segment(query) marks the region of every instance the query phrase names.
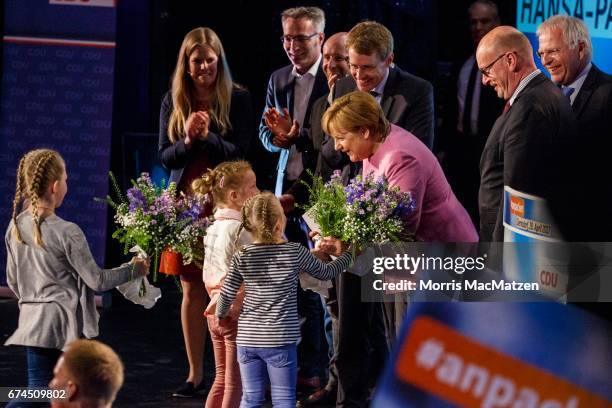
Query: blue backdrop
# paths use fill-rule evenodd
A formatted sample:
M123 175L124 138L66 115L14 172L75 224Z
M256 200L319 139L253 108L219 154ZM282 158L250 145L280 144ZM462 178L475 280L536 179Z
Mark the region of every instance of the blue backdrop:
M65 5L60 1L32 0L4 2L4 19L2 95L0 101L0 167L4 169L4 176L0 180L0 225L8 226L15 187L15 174L19 158L32 148L47 147L58 150L66 160L68 177L69 192L58 214L65 219L75 222L84 230L98 264L103 264L106 238L106 206L93 201L93 196L103 197L107 194L112 126L116 11L113 1L100 1L91 3L106 3L106 7L79 4ZM3 244L0 253L0 284L5 284L5 250Z

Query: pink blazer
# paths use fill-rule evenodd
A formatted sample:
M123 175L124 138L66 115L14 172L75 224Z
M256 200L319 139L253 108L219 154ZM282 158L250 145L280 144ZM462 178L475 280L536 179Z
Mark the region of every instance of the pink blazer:
M402 192L411 192L418 208L408 220L411 231L415 232L418 240L429 242L478 242L478 235L467 212L457 199L447 181L439 163L431 151L417 138L409 132L395 125L391 125L391 132L373 155L363 161L363 176L373 173L376 177L385 175L391 185L399 186Z

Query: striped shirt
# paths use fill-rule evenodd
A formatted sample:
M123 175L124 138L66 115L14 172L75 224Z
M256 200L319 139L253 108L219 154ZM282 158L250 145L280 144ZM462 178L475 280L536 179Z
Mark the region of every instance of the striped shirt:
M509 101L510 106L512 106L515 100L519 94L527 85L531 80L541 73L542 72L538 69L537 69L531 73L521 80L518 85L514 92Z
M256 244L247 245L233 257L230 270L226 278L217 304L216 315L221 318L225 317L242 283L244 283L245 295L242 312L238 321L237 344L242 346L259 347L275 347L296 343L300 335L297 308L298 273L304 271L321 280L329 280L348 267L351 260L351 253L345 253L333 262L327 264L317 259L301 244L292 242L272 245Z

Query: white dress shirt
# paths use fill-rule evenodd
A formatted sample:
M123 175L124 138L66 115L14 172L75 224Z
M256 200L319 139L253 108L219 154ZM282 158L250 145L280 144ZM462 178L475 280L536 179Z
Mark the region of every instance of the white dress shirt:
M322 59L321 55L318 60L313 64L307 72L303 74L299 74L294 66L291 74L295 77L293 99L293 106L292 119L297 120L301 128L302 127L306 113L318 70ZM297 149L295 145L291 145L286 171L286 178L290 180L296 180L303 171L302 154Z

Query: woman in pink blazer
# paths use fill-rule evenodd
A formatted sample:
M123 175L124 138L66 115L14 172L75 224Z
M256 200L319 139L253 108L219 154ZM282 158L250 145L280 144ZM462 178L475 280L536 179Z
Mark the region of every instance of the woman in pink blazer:
M478 235L467 212L454 195L436 158L426 146L412 134L404 129L389 123L375 98L368 93L356 91L335 100L323 117L323 130L334 138L335 149L347 153L352 162L363 161L363 175L385 176L391 185L399 186L402 191L411 193L416 201L417 208L407 221L410 229L419 241L436 242L478 242Z

